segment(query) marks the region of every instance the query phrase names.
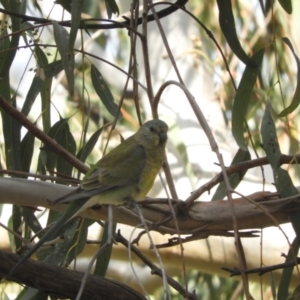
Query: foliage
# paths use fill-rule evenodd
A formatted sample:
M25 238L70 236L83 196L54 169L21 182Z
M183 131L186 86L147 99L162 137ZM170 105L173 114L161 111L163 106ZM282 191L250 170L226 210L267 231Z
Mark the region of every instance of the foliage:
M138 3L133 0L132 11L123 19L112 20L121 12L115 0L95 1L55 1L53 7L34 1L1 0L0 71L0 96L23 114L23 119L1 107L3 142L0 146L0 173L27 178L31 172L36 174L79 179L87 168L83 164L81 169L65 159L46 142L38 142L39 137L31 125L24 134L26 116L41 129L44 135L54 140L82 163L94 163L98 156L106 151L107 143L102 140L112 137L116 124L136 130L144 118L157 117L161 101L159 93L154 94L150 69L155 62L148 61L151 45L147 44L145 28L152 22L171 17L178 10L183 10L189 20L199 25L199 32L208 34L200 43L194 45L195 62L208 63L213 66L215 74L215 94L223 111L223 116L239 148L234 159L234 163L241 162L266 155L272 169L276 188L282 197L290 197L299 194L295 187L299 181L295 175L299 174L296 155L299 151L299 120L300 88L299 37L290 30L289 23L297 18L297 9L293 8L291 0L266 1L218 0L214 3L205 1L179 1L162 9L149 1L149 7L142 7L143 12L149 14L148 20L138 16ZM88 227L94 222L73 220L61 229L64 241L39 254L39 259L59 265L68 266L84 248L87 237ZM177 289L171 299L182 297L186 284L192 298L191 287L197 289L196 294L204 299L228 299L239 286L238 282L192 271L179 280L182 290ZM39 235L42 226L33 210L15 206L9 224L16 233L23 224L23 236L29 239L32 232ZM211 146L218 156L219 152L197 109L199 104L194 104L178 74L178 84L192 104L193 111L209 140ZM291 268L284 271L279 285L277 299L286 299L289 295ZM136 55L137 41L141 42L144 57L145 83L138 76ZM97 262L97 274L105 274L110 259L111 247ZM179 142L176 148L192 177L196 175L191 170L184 145ZM29 58L20 68L17 80L11 76L13 67L18 64L19 51ZM298 238L300 233L299 212L290 212L289 217ZM218 189L213 199L232 195L225 181ZM127 78L121 89L107 68ZM283 153L295 156L287 168L279 165ZM230 178L231 186L235 188L242 180L246 171ZM286 260L293 258L299 247L296 239ZM243 289L246 300L251 298L245 275ZM11 244L14 249L21 247L20 239L11 236ZM175 61L165 41L167 55L175 71ZM57 213L51 212L47 224L57 220ZM105 60L107 52L115 52L112 61ZM172 195L176 194L172 186L170 177L166 176ZM243 252L237 249L240 261L243 267ZM129 94L129 81L132 82L133 97ZM21 292L29 297L34 291ZM146 99L142 101L138 95L143 93ZM151 107L151 116L147 110L147 106ZM184 10L186 4L192 6ZM103 237L102 246L107 241ZM91 41L95 47L88 46ZM59 11L60 15L50 11ZM160 89L165 89L170 82Z

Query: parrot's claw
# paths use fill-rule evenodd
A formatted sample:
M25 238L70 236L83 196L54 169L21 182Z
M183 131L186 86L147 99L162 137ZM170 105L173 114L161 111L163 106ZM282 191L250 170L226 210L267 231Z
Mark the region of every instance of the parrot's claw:
M48 199L45 200L47 201L49 205L53 206L55 203L55 201Z
M124 199L124 203L125 207L131 210L134 209L137 203L136 204L136 200L131 197L126 198Z

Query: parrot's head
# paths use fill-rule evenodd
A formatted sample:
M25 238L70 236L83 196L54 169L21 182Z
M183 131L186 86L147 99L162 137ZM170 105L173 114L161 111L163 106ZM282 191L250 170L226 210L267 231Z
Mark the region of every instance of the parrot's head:
M138 132L137 136L140 143L149 146L159 146L163 147L165 146L167 141L167 137L168 125L164 122L161 120L156 119L147 122L142 125Z

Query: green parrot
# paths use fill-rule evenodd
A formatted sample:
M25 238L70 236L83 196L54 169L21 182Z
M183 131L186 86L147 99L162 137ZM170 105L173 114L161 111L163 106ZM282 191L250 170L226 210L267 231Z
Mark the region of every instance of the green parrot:
M144 199L151 188L165 158L165 147L167 140L168 125L161 120L156 119L144 123L136 133L127 139L99 160L96 164L92 166L83 179L81 185L76 191L51 202L54 205L60 203L70 203L66 211L46 233L42 237L20 260L12 269L8 275L12 275L18 267L25 261L47 241L53 239L64 224L84 210L95 205L123 205L129 200L133 199L137 201Z

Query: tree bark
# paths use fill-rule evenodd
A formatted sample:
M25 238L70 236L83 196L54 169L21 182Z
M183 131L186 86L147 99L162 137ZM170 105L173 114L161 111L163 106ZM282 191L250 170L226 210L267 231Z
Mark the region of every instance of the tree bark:
M13 275L6 277L7 280L14 281L45 292L54 296L62 298L75 299L80 287L81 281L84 275L83 273L76 271L69 270L64 268L41 262L29 259L20 266ZM81 300L88 299L97 299L136 300L145 300L146 298L142 295L124 284L98 276L93 275L89 275L82 295ZM5 277L20 258L20 256L15 254L4 251L0 251L0 276Z

